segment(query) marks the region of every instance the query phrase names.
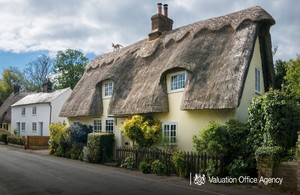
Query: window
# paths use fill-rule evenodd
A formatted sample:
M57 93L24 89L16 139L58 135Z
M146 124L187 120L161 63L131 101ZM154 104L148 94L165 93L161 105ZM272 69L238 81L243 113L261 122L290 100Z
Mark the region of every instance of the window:
M164 144L168 145L172 145L176 144L177 140L177 123L173 122L169 122L171 123L163 123L163 136Z
M185 72L180 72L182 73L179 73L171 75L170 87L171 91L182 91L185 87L186 77Z
M105 128L107 133L114 133L114 120L112 119L106 119L106 121Z
M23 121L21 124L21 131L25 131L26 130L25 127L25 123Z
M79 125L81 123L79 121L75 121L74 120L73 125Z
M22 108L21 113L22 116L25 116L26 112L26 109L24 108Z
M113 90L113 82L108 82L104 83L104 97L111 97Z
M38 123L34 122L32 124L32 131L34 134L37 130L37 124Z
M256 92L261 93L261 73L260 69L256 68L255 69L255 90Z
M36 115L37 113L37 109L38 108L34 107L32 109L32 115Z
M102 132L102 123L100 119L95 119L94 121L93 128L94 132Z

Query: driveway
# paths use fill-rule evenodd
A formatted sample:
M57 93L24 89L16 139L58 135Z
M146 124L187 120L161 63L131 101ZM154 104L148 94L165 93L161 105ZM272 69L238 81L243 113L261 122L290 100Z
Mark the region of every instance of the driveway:
M166 195L171 194L176 194L180 195L185 194L242 194L280 194L273 192L269 192L256 187L249 187L233 185L219 185L207 184L200 186L193 184L192 186L188 180L173 176L157 176L153 174L144 175L139 171L133 171L115 167L110 167L102 165L93 164L41 154L34 152L29 152L22 149L18 149L7 146L0 145L0 195L13 194L28 194L32 195L37 194L99 194L152 194L162 194Z

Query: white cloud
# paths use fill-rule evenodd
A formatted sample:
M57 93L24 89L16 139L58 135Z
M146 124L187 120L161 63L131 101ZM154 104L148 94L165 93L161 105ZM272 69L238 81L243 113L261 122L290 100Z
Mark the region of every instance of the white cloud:
M80 49L86 52L91 52L98 54L112 51L111 42L118 43L124 45L128 45L147 37L150 30L150 18L156 11L156 2L148 1L128 0L124 1L114 0L88 0L84 1L80 0L12 0L0 0L0 50L18 52L25 52L43 50L48 50L52 52L69 48ZM201 1L195 0L167 0L161 3L169 3L169 15L174 21L174 28L201 20L222 15L252 6L259 5L265 9L277 20L277 24L271 28L272 37L274 46L279 45L278 51L275 57L285 59L294 58L299 51L300 39L298 35L300 28L299 24L300 12L300 3L292 0L247 0L243 1L233 0L205 0Z

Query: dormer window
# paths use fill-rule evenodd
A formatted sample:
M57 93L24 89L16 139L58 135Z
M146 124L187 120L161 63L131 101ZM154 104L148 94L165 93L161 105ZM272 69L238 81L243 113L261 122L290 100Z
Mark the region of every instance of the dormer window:
M178 73L171 74L170 77L170 92L172 92L183 91L185 87L186 81L186 73L184 72L176 72Z
M104 83L103 88L104 89L103 92L104 96L102 97L106 98L110 98L112 96L113 88L113 83L112 81L108 81Z

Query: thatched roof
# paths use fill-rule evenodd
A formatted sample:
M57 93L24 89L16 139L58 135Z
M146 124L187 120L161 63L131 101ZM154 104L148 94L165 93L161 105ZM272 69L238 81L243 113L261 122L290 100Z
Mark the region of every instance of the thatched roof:
M69 90L72 90L69 88L64 88L66 89L57 90L52 92L46 93L48 92L43 92L30 94L25 97L12 105L12 107L16 106L20 106L34 104L38 104L49 103L58 97L62 94Z
M10 123L11 121L11 105L15 103L25 97L28 93L18 92L20 93L12 93L5 101L0 108L0 122Z
M237 108L240 101L247 72L253 53L255 40L259 36L263 63L263 70L265 78L265 86L272 85L273 75L273 63L271 51L271 40L269 32L270 25L276 24L274 20L266 11L259 7L254 7L227 15L194 23L165 33L158 39L150 42L146 39L133 44L118 51L97 57L87 65L84 75L74 89L72 94L64 105L60 114L62 116L68 117L101 115L103 111L101 88L102 82L109 79L114 82L114 90L107 113L115 115L163 112L169 112L166 82L166 74L177 69L183 69L188 71L189 77L181 104L181 110L210 109L228 109Z

